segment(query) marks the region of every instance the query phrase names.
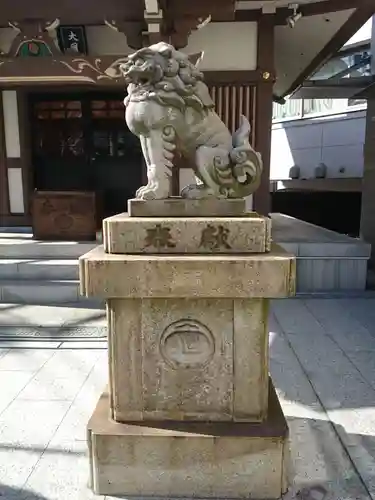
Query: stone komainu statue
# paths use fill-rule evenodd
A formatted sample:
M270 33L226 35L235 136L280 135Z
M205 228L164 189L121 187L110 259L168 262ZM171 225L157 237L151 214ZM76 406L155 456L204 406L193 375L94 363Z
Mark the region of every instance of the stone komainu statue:
M194 168L198 183L184 187L181 193L182 197L196 199L212 196L220 198L240 198L252 194L259 186L262 169L261 157L249 144L250 124L245 117L241 116L240 126L233 136L214 110L214 105L202 74L187 56L167 43L162 42L139 50L128 57L128 62L121 67L128 86L128 95L125 100L126 110L126 121L130 130L140 138L143 153L147 166L148 184L137 191L136 198L147 199L166 199L170 193L170 181L174 156L177 150L190 160Z

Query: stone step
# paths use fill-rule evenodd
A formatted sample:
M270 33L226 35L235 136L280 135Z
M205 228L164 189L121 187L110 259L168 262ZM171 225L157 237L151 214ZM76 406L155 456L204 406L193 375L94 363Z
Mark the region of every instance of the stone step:
M79 294L78 258L95 247L99 243L93 242L59 241L41 241L33 239L32 231L28 227L19 230L11 228L3 228L0 232L0 303L9 302L20 304L31 304L44 305L76 303L88 305L101 306L103 301L97 300L88 300Z
M30 279L35 280L79 280L78 263L78 259L37 259L33 258L17 259L0 259L0 279L13 280L26 280Z
M99 244L95 242L55 241L44 241L34 240L31 234L9 233L0 233L0 259L10 258L13 259L23 259L27 258L34 259L40 258L47 259L66 259L73 258L77 259L82 255L86 253Z
M79 302L87 300L79 294L79 280L19 280L0 280L0 302L24 304L58 304Z

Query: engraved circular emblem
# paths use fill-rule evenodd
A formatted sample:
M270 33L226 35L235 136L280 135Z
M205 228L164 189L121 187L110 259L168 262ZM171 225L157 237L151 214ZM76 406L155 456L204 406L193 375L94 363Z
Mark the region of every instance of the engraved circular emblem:
M214 337L208 328L200 322L190 319L183 319L172 323L165 329L161 336L160 343L160 352L165 361L173 368L196 368L205 366L213 357L215 350Z

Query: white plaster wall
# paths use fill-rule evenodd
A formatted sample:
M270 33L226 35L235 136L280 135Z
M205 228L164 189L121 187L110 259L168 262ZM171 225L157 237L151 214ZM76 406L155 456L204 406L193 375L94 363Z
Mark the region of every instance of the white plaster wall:
M4 127L6 150L6 154L8 158L21 158L20 140L19 123L17 92L12 90L7 90L2 92L3 110Z
M299 165L301 172L301 178L314 178L314 168L321 162L327 164L327 178L361 178L363 174L363 149L365 138L366 110L334 116L329 116L322 118L306 119L274 124L272 129L271 152L271 165L270 180L283 180L289 178L289 169L294 165ZM346 168L344 172L338 171L342 167Z
M100 26L86 26L86 33L89 55L118 55L125 56L135 51L127 45L126 36L122 33L116 31L105 25Z
M189 54L204 51L204 57L200 65L202 70L252 70L257 68L257 23L250 22L236 23L230 22L228 23L210 23L202 29L194 31L190 37L188 46L183 50ZM122 33L116 31L105 25L98 26L86 26L86 36L90 55L119 55L124 56L135 51L127 45L126 36ZM0 28L0 50L4 52L9 51L12 42L16 35L16 31L11 28ZM56 42L55 33L51 33L51 38Z
M8 52L11 46L11 44L17 35L17 31L12 28L0 28L0 51L6 53Z
M18 111L17 92L13 90L2 90L5 145L6 154L7 158L21 158L21 150ZM23 197L23 193L22 170L20 166L13 168L8 168L8 187L10 212L13 214L24 214L25 208Z
M21 158L18 105L17 96L17 92L12 90L3 90L2 95L4 129L6 152L7 158L13 159L17 159ZM25 212L22 173L22 167L13 167L7 169L8 179L8 185L10 212L13 214L21 214Z
M22 174L22 168L8 168L8 182L9 198L10 212L13 214L23 214L25 210L24 209L23 189Z
M203 70L252 70L257 68L257 23L248 22L238 23L210 23L202 29L194 31L190 36L188 46L182 50L190 55L204 51L204 57L199 67ZM107 55L111 54L126 55L134 51L127 45L125 35L115 31L104 25L102 26L86 26L86 32L89 54L94 55Z
M194 31L190 37L188 46L183 51L189 54L204 51L204 57L200 66L202 70L249 70L256 69L257 63L257 23L246 22L242 23L210 23L200 30ZM134 51L127 45L125 35L115 31L104 25L102 26L86 26L86 31L89 53L101 55L111 54L126 55Z
M236 23L232 22L222 23L210 23L203 28L192 32L187 47L182 50L189 54L198 53L203 50L204 54L203 60L200 64L199 68L206 71L223 70L254 70L257 66L257 23L249 22Z

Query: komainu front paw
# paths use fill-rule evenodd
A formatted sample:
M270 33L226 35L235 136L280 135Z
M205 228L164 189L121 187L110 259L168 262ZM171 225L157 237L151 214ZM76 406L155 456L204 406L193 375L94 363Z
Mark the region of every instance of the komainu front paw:
M141 199L142 197L142 195L143 191L147 190L151 187L150 184L146 184L148 185L142 186L136 191L136 198Z
M136 197L143 200L148 200L165 199L169 197L169 185L167 186L153 183L146 186L144 186L137 191Z

